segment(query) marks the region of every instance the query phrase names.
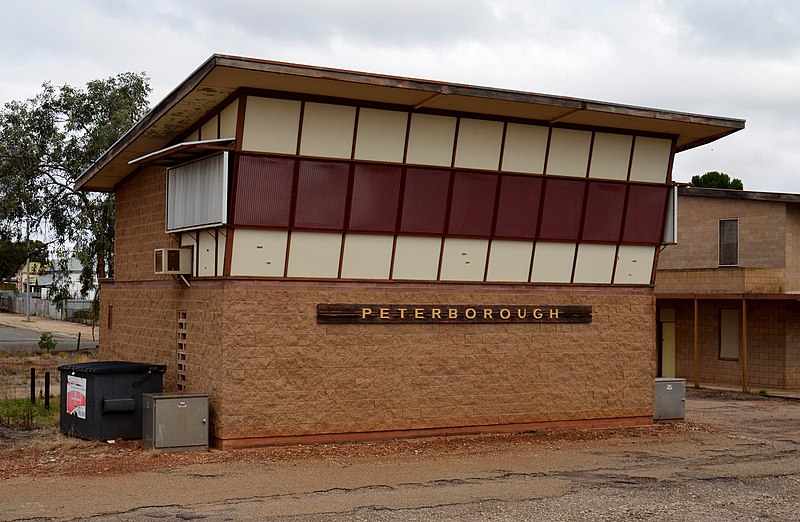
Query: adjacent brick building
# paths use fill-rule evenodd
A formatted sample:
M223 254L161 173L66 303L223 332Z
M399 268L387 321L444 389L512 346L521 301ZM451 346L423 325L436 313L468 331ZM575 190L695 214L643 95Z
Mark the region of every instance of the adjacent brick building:
M666 247L660 255L656 281L660 332L659 369L661 375L684 377L698 384L741 386L745 389L800 389L800 195L681 187L679 191L678 244Z
M214 55L93 165L76 184L80 189L115 191L117 204L115 279L102 282L102 357L167 364L167 389L210 393L212 441L221 447L525 429L546 425L615 425L651 422L653 410L653 379L657 372L654 270L659 248L670 234L675 201L670 172L674 153L713 141L744 127L744 121L527 93Z

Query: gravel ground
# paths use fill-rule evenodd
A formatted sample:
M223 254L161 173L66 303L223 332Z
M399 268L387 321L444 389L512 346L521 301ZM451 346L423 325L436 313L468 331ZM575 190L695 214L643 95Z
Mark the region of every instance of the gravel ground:
M327 445L171 454L142 451L134 440L112 444L78 441L45 431L0 445L0 520L90 520L94 521L185 520L366 521L647 520L704 521L799 520L800 497L800 401L725 393L691 391L687 402L687 421L640 428L596 430L547 430L515 435L435 438L345 445Z

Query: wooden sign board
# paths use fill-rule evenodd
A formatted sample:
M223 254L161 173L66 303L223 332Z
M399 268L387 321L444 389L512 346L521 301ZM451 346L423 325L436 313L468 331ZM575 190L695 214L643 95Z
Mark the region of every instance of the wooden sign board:
M592 306L567 306L481 305L416 305L360 304L317 304L317 323L322 324L496 324L519 323L590 323L592 319Z

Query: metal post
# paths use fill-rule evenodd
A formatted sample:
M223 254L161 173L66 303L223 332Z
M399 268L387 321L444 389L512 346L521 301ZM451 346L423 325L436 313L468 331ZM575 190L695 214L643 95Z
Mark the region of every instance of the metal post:
M50 411L50 372L46 370L45 374L44 389L44 406L46 410Z
M76 351L79 351L80 349L81 336L81 332L78 332L77 343Z
M36 400L35 389L35 375L36 371L34 367L30 368L30 397L31 403L35 405Z
M29 216L26 220L26 290L26 322L30 322L30 301L31 297L30 286L30 221Z

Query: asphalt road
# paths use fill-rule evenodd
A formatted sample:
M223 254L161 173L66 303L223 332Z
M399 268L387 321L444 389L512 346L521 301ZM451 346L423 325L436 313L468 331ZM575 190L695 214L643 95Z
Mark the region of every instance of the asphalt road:
M11 351L28 351L39 352L38 343L42 332L34 330L4 325L0 324L0 350ZM61 334L54 334L53 337L57 344L55 351L77 350L77 339ZM85 349L96 348L98 343L89 339L81 339L80 349Z

